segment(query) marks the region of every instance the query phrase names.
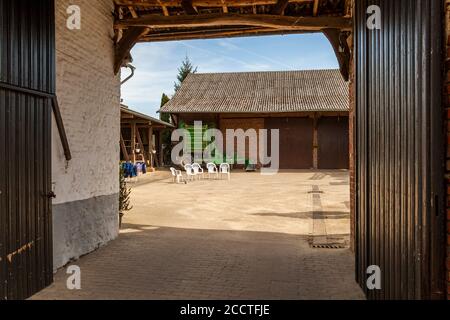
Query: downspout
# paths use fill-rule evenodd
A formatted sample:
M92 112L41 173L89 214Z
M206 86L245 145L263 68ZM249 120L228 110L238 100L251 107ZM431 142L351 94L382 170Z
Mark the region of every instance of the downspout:
M125 79L121 82L121 86L122 85L128 81L133 77L135 73L136 67L135 67L129 63L125 66L125 68L129 68L131 70L131 74Z

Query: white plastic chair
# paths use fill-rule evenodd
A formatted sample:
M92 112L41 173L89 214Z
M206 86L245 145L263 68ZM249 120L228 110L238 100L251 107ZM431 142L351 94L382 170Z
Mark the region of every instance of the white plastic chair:
M196 163L194 163L193 165L192 163L192 168L196 177L199 177L199 179L203 178L204 174L204 171L200 164Z
M211 175L216 176L214 177L218 178L219 172L216 165L213 163L208 163L207 166L208 174L208 178L211 179Z
M177 182L178 184L182 182L184 182L184 178L181 171L174 168L170 168L170 170L172 174L172 179L173 183Z
M226 175L229 181L231 178L231 168L229 164L228 163L224 163L220 165L220 174L221 176Z
M189 164L188 164L184 166L187 175L187 179L190 180L194 180L196 175L194 171L193 166Z

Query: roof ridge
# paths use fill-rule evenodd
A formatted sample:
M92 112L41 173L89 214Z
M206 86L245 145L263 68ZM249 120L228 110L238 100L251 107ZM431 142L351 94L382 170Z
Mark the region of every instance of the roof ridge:
M313 69L291 70L279 70L257 71L245 71L213 72L207 72L203 73L199 72L189 74L190 76L213 75L219 75L224 74L222 75L241 74L254 74L275 73L293 73L306 72L304 73L311 72L320 72L329 71L340 72L339 69L333 68L329 68L325 69Z

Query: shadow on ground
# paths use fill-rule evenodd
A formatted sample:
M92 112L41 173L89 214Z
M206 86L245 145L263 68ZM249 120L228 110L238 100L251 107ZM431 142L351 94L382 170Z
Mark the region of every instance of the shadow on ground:
M364 299L363 294L354 280L353 254L347 250L320 250L309 248L308 237L268 232L230 231L182 229L132 224L125 224L119 239L74 263L82 269L82 291L67 291L65 270L60 270L55 277L55 283L32 299L291 299Z

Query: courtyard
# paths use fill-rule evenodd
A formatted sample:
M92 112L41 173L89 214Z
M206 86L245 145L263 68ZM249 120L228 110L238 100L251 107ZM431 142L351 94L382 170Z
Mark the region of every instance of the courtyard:
M161 172L148 181L141 179L133 188L133 210L125 216L121 233L118 239L73 263L81 268L81 290L70 291L66 287L67 274L64 267L55 276L55 284L32 298L37 299L364 299L363 293L354 281L354 257L348 248L348 242L350 229L348 173L344 171L287 171L274 176L263 176L257 173L234 173L231 180L201 180L185 184L173 184L167 172Z

